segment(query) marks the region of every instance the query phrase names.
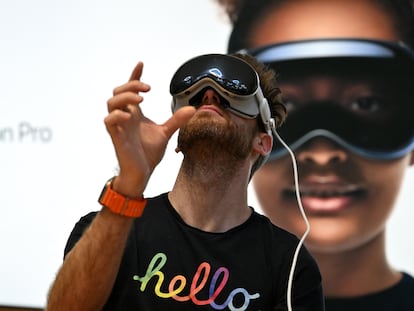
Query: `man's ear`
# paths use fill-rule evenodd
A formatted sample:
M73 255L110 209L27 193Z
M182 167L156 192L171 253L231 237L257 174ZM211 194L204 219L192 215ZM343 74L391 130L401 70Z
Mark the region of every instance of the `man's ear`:
M263 156L264 156L270 153L272 149L273 143L273 137L267 133L261 132L255 137L255 138L253 142L253 151Z

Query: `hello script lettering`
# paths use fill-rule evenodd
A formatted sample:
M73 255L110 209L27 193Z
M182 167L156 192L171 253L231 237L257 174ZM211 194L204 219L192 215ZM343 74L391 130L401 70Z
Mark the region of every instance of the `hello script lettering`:
M208 305L217 310L222 310L227 307L232 311L241 311L246 310L249 305L250 300L259 298L261 294L249 294L247 290L243 288L237 288L232 291L223 304L217 304L215 300L225 287L230 275L229 271L226 267L221 267L217 269L212 278L209 287L209 298L204 300L197 298L197 294L205 287L212 268L209 263L205 262L200 264L191 282L190 291L188 295L179 295L185 287L187 280L184 275L177 275L171 279L168 288L168 292L162 292L161 288L164 281L164 274L161 270L167 261L167 256L163 253L157 253L152 259L147 269L145 276L141 277L134 275L133 279L141 283L140 291L144 292L150 279L154 277L159 277L155 286L154 291L157 296L161 298L171 298L177 301L182 302L191 300L196 305ZM240 306L234 306L234 297L238 294L244 295L244 303Z

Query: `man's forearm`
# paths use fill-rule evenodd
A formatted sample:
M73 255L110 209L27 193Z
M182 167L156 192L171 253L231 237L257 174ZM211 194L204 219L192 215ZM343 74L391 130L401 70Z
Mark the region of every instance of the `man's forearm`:
M74 247L67 255L61 268L58 273L49 293L46 311L63 310L101 310L108 298L112 289L117 274L133 219L113 214L105 208L95 217L95 218L82 237Z

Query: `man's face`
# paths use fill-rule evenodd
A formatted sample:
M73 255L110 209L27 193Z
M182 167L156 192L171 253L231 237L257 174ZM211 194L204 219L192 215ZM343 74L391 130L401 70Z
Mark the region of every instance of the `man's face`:
M354 248L365 243L384 231L384 226L396 200L405 170L410 163L411 155L392 161L377 161L365 159L350 152L326 138L314 138L295 152L298 163L300 188L302 192L302 202L310 220L312 229L306 243L313 252L333 252ZM259 20L251 32L249 40L251 48L263 45L295 40L326 38L364 38L395 41L399 39L391 19L373 1L365 0L333 1L321 0L297 0L285 2ZM322 101L353 106L360 113L366 113L376 103L368 101L363 105L350 99L354 97L370 97L378 95L388 98L392 101L395 94L381 81L372 77L346 76L329 72L316 72L289 77L283 81L283 71L279 80L281 89L288 104L288 109L295 109L295 105ZM305 224L300 214L294 193L292 164L288 155L268 163L254 175L253 181L257 196L263 210L273 222L301 236L305 229Z
M253 138L257 133L257 124L255 119L245 119L237 116L222 107L220 97L214 90L208 89L202 98L202 102L194 116L190 120L179 132L178 142L178 146L187 159L187 162L198 163L204 163L207 165L223 165L223 173L228 170L232 175L234 172L234 165L238 165L248 157L252 151L252 142Z

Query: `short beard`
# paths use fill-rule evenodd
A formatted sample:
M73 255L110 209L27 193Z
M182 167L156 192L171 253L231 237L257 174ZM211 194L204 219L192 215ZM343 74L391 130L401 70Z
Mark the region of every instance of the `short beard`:
M184 172L189 176L193 176L200 173L203 177L213 176L220 178L228 179L238 173L238 169L244 162L251 152L253 138L256 132L255 128L251 130L246 126L242 127L230 121L212 119L209 115L200 114L196 118L192 118L180 131L178 137L178 147L184 156L183 167Z

